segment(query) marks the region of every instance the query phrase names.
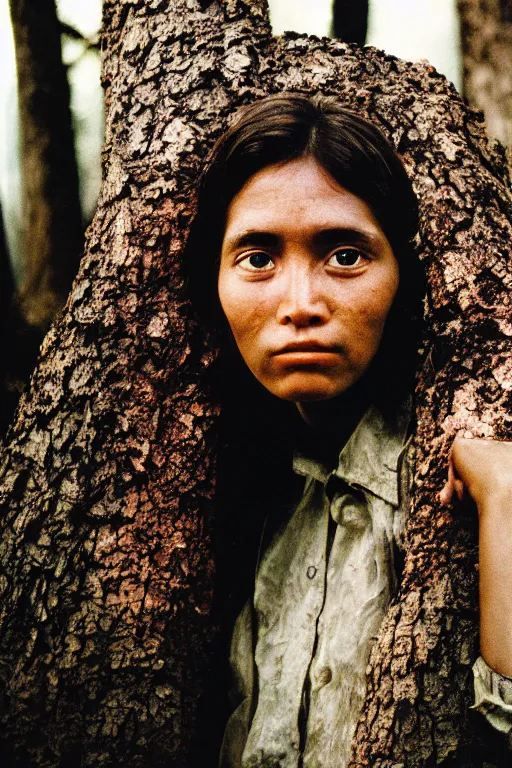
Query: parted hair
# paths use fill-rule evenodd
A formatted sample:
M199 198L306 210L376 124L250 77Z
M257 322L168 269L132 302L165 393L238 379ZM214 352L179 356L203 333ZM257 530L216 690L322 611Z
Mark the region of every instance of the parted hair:
M371 367L373 373L384 366L400 391L411 386L411 375L415 366L424 291L423 273L412 244L418 225L417 201L403 164L395 149L377 126L330 98L320 95L310 96L297 93L284 93L266 97L241 110L232 124L218 140L207 159L199 182L197 213L192 223L183 263L187 288L200 318L208 325L226 333L227 323L223 317L217 292L218 270L228 208L232 200L252 176L268 166L285 163L303 157L313 157L339 185L361 199L369 206L390 243L399 266L399 288L388 318L379 351Z

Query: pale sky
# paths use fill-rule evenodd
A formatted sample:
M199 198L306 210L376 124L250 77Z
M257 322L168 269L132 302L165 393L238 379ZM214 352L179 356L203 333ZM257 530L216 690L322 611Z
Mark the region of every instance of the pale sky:
M73 26L85 36L91 36L100 28L101 22L102 0L57 0L57 8L60 19Z
M370 0L370 7L367 43L404 59L412 61L426 59L460 89L462 85L462 71L460 29L457 7L457 0Z

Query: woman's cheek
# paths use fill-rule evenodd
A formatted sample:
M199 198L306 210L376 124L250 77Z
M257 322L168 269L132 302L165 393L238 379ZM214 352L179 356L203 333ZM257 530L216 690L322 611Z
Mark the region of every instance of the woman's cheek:
M383 328L388 315L398 290L398 272L394 272L386 276L386 278L376 282L369 292L366 301L366 308L369 324L376 328Z
M244 303L243 298L243 293L240 289L238 282L228 275L219 280L219 297L221 306L236 339L239 333L244 321L244 314L243 309Z
M261 363L263 355L263 339L268 313L265 303L255 292L250 290L250 286L243 286L243 290L236 282L230 284L226 281L220 288L219 293L221 300L221 305L228 321L234 338L240 353L248 367L255 372Z
M354 333L353 337L355 357L364 365L368 365L376 354L380 345L388 315L396 292L386 286L385 290L376 290L369 293L359 309L358 316L353 321Z

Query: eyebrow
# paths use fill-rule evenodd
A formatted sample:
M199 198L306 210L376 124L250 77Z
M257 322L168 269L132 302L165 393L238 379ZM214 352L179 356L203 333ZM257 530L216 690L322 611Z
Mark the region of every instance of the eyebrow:
M375 248L381 244L382 238L375 234L366 230L362 230L349 227L330 227L317 232L312 239L313 245L317 248L334 246L341 243L355 246ZM282 236L272 232L249 229L228 240L227 247L232 250L247 247L277 248L282 242Z
M340 243L357 246L375 248L382 244L382 238L372 232L353 228L334 227L322 230L313 236L313 244L317 247L325 247L334 246Z
M244 247L276 247L281 243L282 239L279 235L267 231L247 230L232 238L230 238L227 243L228 248L232 249L236 249Z

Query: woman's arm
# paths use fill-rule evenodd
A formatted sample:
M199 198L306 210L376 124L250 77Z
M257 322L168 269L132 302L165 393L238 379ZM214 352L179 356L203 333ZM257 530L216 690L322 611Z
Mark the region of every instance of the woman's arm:
M480 628L480 645L482 658L494 671L512 678L512 443L480 439L466 439L457 437L453 444L450 457L448 480L441 493L441 501L448 504L455 493L460 500L467 494L476 502L479 516Z

